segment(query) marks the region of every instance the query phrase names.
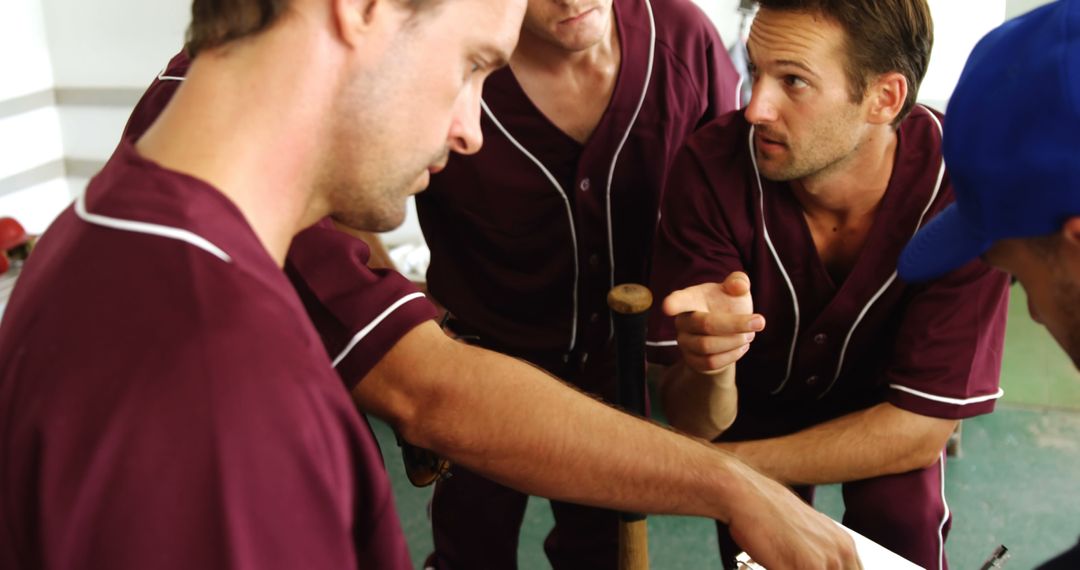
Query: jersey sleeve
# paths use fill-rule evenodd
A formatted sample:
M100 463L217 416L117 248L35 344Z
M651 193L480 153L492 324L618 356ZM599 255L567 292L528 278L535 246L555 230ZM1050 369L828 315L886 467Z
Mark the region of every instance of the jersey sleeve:
M921 415L957 419L991 412L997 400L1003 393L999 385L1008 301L1008 277L977 260L919 289L903 314L889 366L885 371L885 382L888 387L887 401L896 406Z
M670 365L679 359L673 320L661 311L663 300L673 291L702 283L723 281L731 272L743 270L743 264L727 216L733 208L723 208L716 190L691 146L687 146L679 154L671 170L657 234L652 265L651 281L654 303L649 319L647 337L647 355L650 361L659 364Z
M419 324L436 317L437 310L418 289L402 275L393 270L372 270L366 265L369 255L368 246L361 240L334 228L331 220L325 219L295 236L287 257L286 270L322 340L335 369L351 391L356 385L400 338Z

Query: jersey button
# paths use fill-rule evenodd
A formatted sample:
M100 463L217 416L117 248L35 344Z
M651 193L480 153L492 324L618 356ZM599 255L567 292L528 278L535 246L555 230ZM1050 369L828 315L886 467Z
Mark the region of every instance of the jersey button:
M807 386L814 386L818 383L819 379L819 375L811 375L811 376L807 378L805 382Z
M579 187L581 191L587 191L590 189L591 183L589 178L583 178L579 183Z
M589 256L588 261L589 265L594 269L598 268L600 264L600 259L598 254L593 254Z
M591 323L596 323L599 319L599 314L597 313L592 313L589 317L590 324Z
M818 345L824 345L828 338L826 334L822 333L817 333L813 338L814 343Z

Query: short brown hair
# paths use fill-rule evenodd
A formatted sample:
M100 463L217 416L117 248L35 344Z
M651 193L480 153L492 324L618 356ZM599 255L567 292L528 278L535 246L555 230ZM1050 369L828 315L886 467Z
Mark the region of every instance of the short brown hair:
M862 102L869 82L873 76L895 71L904 75L908 84L908 93L903 107L893 123L896 127L914 107L920 84L927 70L933 43L933 22L926 0L758 0L762 8L777 11L794 11L820 14L838 23L845 30L847 60L845 66L853 102Z
M194 0L192 4L192 20L187 30L185 49L189 57L193 58L201 51L221 46L232 41L260 33L275 23L289 7L291 0ZM437 2L439 0L393 0L417 12Z

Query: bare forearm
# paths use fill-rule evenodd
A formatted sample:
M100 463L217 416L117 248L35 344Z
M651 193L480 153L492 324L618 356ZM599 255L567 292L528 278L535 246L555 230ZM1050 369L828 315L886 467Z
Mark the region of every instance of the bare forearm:
M385 358L409 357L412 380L396 381L377 391L366 377L357 388L362 407L389 420L410 442L432 450L493 479L530 494L617 509L708 516L726 521L734 490L751 470L733 457L710 446L617 411L577 391L537 369L512 358L447 340L436 328L432 334L425 331L425 354L389 355ZM424 386L416 377L426 371L434 375Z
M434 450L492 479L528 493L590 505L630 511L706 516L730 523L733 534L752 556L771 568L859 568L850 537L779 484L763 476L722 450L622 413L580 393L535 368L504 356L461 344L446 338L434 323L426 323L407 333L360 383L353 393L362 408L391 422L410 442Z
M905 472L931 465L938 457L957 421L917 415L884 403L876 406L835 419L787 436L746 442L719 444L771 477L787 484L829 484Z
M714 439L730 426L736 417L738 400L738 394L735 385L735 365L728 366L723 372L712 375L697 372L680 362L667 370L661 386L661 398L665 413L672 426L687 433L709 440Z

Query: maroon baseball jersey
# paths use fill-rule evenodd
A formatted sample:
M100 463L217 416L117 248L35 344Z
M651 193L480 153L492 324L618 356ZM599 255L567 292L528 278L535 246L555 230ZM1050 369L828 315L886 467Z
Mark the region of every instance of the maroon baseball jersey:
M22 272L0 330L0 568L282 568L407 568L411 566L376 443L334 372L293 288L232 202L206 183L143 160L130 144L124 142L82 196L54 222Z
M976 261L934 282L912 286L896 278L896 264L901 249L920 226L954 199L940 151L941 133L940 117L919 106L900 125L894 171L863 249L846 280L836 284L820 261L800 206L786 183L764 180L755 169L751 127L740 112L726 115L691 138L673 169L654 259L653 286L658 299L677 289L705 282L721 281L735 270L748 272L756 311L764 314L767 324L736 367L741 409L736 424L724 437L764 437L797 430L820 421L885 401L915 413L944 418L962 418L991 411L1001 392L998 386L1007 303L1008 277ZM649 334L651 359L668 364L678 357L672 321L656 309L652 315Z
M417 199L420 221L432 255L427 276L430 292L453 313L466 333L478 335L483 345L536 360L558 356L579 361L606 348L610 335L606 295L613 283L644 282L664 183L673 157L691 131L720 114L738 107L737 94L739 79L711 22L688 0L614 0L614 12L621 45L622 63L609 106L584 146L557 128L529 99L509 68L497 71L485 82L482 123L484 145L475 156L452 156L446 168Z
M399 273L389 270L373 270L367 267L370 251L363 241L335 229L330 219L324 219L296 236L288 253L286 272L300 296L341 378L351 390L398 340L417 325L436 317L437 311L415 286ZM182 52L173 58L148 89L134 109L123 134L123 140L134 142L147 130L168 103L186 76L191 60Z

